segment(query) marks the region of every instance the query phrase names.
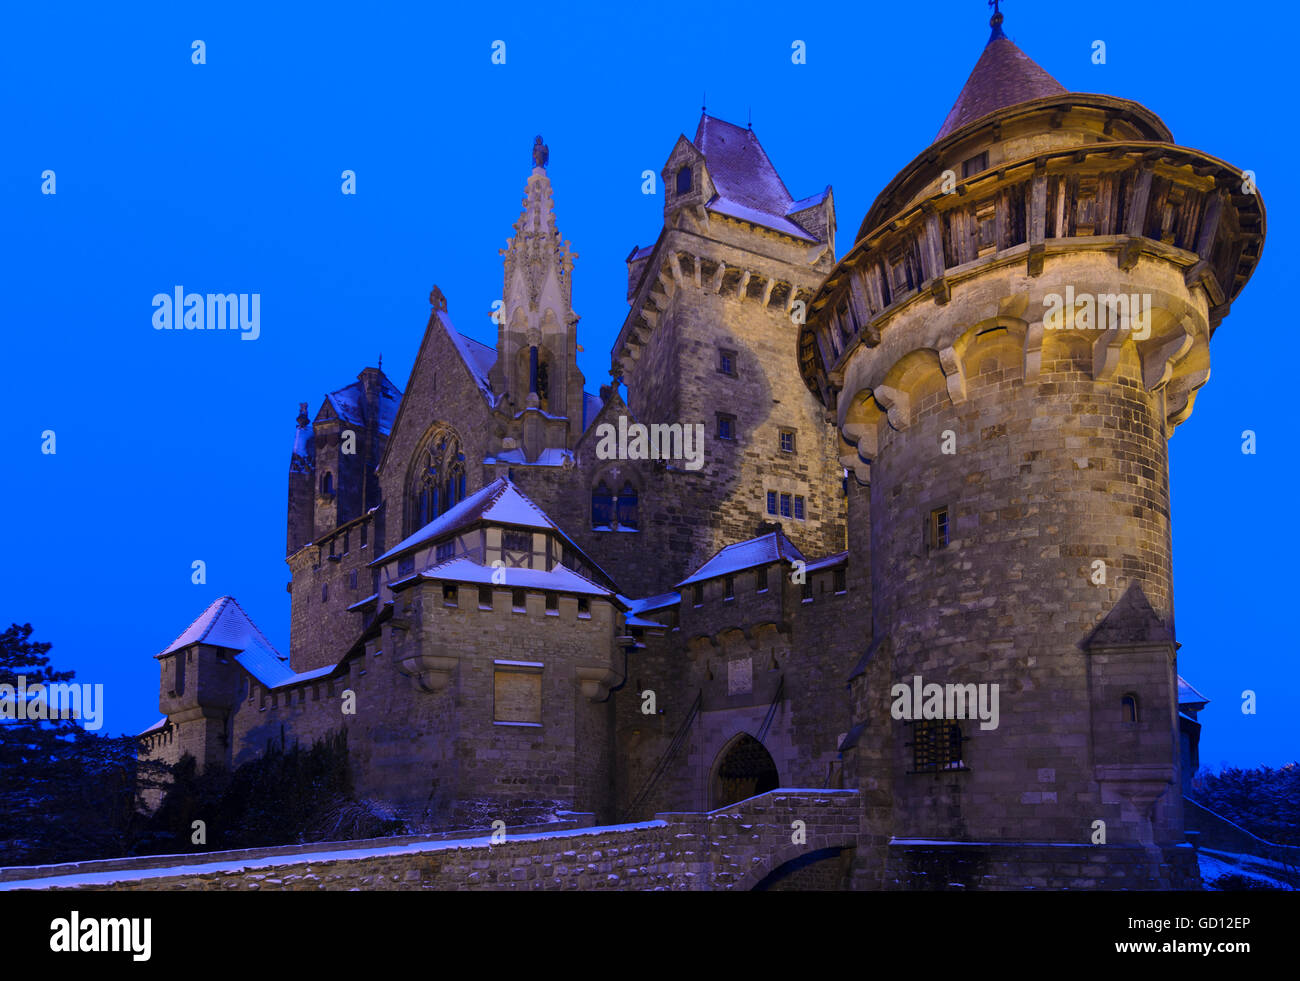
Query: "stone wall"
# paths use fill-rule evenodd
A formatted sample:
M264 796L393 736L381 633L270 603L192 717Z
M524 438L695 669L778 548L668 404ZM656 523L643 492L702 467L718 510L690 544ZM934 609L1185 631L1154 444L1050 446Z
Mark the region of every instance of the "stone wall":
M853 847L855 792L775 791L726 809L704 814L666 814L655 820L629 825L550 831L519 829L494 845L489 838L427 840L399 843L360 842L306 856L261 857L239 852L187 857L185 867L172 876L153 859L133 860L140 864L111 863L116 867L81 885L60 887L55 880L41 879L38 888L85 888L129 891L400 890L670 890L751 889L787 864L813 852L838 852ZM833 885L832 875L806 873L802 880L811 887ZM69 883L95 874L94 863L86 863L69 876ZM2 879L35 878L9 872ZM797 836L792 829L797 820L804 826Z

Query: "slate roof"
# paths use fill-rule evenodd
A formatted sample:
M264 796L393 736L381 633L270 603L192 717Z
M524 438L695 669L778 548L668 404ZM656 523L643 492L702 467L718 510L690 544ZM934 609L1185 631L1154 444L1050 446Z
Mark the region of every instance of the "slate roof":
M1180 676L1178 678L1178 705L1193 704L1208 704L1209 700L1189 683Z
M276 688L328 675L335 670L335 665L299 673L292 672L286 658L276 650L231 596L223 596L208 606L192 624L156 657L160 657L199 643L236 650L234 660L266 688ZM160 729L165 719L144 732Z
M380 564L401 553L481 521L559 532L561 531L540 508L523 494L507 478L501 477L475 492L371 562L371 566Z
M614 597L614 592L561 565L557 565L550 570L527 568L506 568L502 570L505 578L503 583L495 583L496 568L484 566L466 557L456 557L426 569L421 576L426 579L534 589L602 597Z
M705 205L710 211L747 221L811 242L819 241L816 237L788 217L791 212L808 207L809 198L795 203L753 131L705 114L700 118L693 145L703 154L717 194Z
M275 654L275 649L231 596L222 596L209 605L173 642L156 656L160 657L197 643L242 650L254 646L259 646Z
M804 556L793 543L778 530L762 536L729 545L723 548L701 566L690 576L677 584L678 588L690 584L778 561L804 561Z
M326 396L331 406L342 422L348 425L364 427L367 422L365 415L366 401L364 385L358 380L351 384ZM402 394L382 372L380 378L379 413L378 427L380 432L385 434L390 433Z
M1002 33L1000 22L995 18L992 35L935 138L937 142L964 126L1003 108L1036 99L1066 93L1066 89Z

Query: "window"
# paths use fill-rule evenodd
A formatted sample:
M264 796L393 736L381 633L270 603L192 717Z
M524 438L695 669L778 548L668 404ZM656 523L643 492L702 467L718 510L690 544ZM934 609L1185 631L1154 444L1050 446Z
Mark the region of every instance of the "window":
M358 581L358 570L351 570L349 578L349 583L350 589L354 591L357 589Z
M735 438L735 426L736 418L734 415L718 413L716 417L717 421L717 438L730 440Z
M547 615L558 615L558 595L554 593L547 593L545 596L545 607Z
M963 178L967 178L988 168L988 155L986 151L964 161L962 165L962 174Z
M540 725L541 719L542 669L540 665L512 664L508 665L498 664L494 672L494 697L493 716L495 722Z
M465 498L466 494L466 476L465 459L457 436L448 429L437 429L427 439L415 456L416 464L410 492L410 523L412 531L424 526Z
M764 592L768 590L768 566L760 566L756 571L756 592Z
M845 567L839 567L834 570L833 583L833 588L836 593L843 593L847 591L847 571Z
M493 607L493 592L490 586L480 586L478 590L478 604L480 610L491 610Z
M532 534L528 532L520 532L502 531L502 547L504 551L527 552L532 552Z
M927 529L927 546L932 550L946 548L949 543L949 515L947 506L931 509Z
M350 529L344 533L345 534L343 546L343 554L345 555L349 553L350 549Z
M943 770L963 769L961 745L963 739L959 725L951 720L936 719L932 720L919 720L909 723L912 727L913 772L935 772Z
M443 599L444 605L454 607L458 605L458 588L456 584L452 583L444 583L442 587Z
M693 604L696 608L703 604L703 586L701 583L693 584Z
M517 588L512 590L512 606L514 612L526 612L526 590Z
M435 561L440 563L449 560L454 556L455 550L455 542L453 541L437 545L435 552Z
M771 515L777 515L777 494L774 490L767 492L767 513Z
M794 498L794 518L798 520L805 520L805 498L797 494Z
M322 583L322 593L321 598L322 602L328 601L328 583Z
M398 561L398 573L399 577L411 574L414 570L414 556L409 556Z
M1121 700L1121 721L1127 724L1135 723L1138 721L1137 700L1136 695L1130 693L1125 695Z
M781 429L779 436L779 444L781 452L790 453L795 453L795 431L788 429Z
M323 477L321 486L322 494L327 495L332 495L334 492L334 487L332 474L330 472L326 472Z
M609 527L613 524L614 506L613 496L606 483L602 480L592 492L591 502L592 512L592 526L596 528Z
M590 618L590 599L585 597L580 597L578 600L578 618Z
M780 516L788 518L792 516L792 495L786 493L780 494Z
M718 372L734 377L737 375L736 366L737 353L732 350L721 349L719 352Z
M676 194L682 194L689 192L692 186L692 174L690 166L686 165L681 167L676 174Z
M735 595L734 582L734 575L729 575L724 578L724 596L726 600L734 600Z
M628 481L624 485L617 498L616 507L617 519L619 526L634 529L638 528L638 497L637 492Z
M367 547L368 541L368 524L363 523L360 528L360 544L362 548Z
M801 593L801 602L805 603L809 603L813 602L813 583L810 578L806 578L802 584Z

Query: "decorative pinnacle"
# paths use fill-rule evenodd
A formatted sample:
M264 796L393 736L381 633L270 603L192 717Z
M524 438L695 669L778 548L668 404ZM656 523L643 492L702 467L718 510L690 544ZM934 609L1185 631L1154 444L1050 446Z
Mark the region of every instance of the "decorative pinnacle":
M988 43L998 39L1005 39L1006 37L1001 28L1004 18L999 7L999 0L988 0L989 6L993 8L994 13L990 20L990 24L992 31Z
M542 140L542 136L538 135L535 139L532 151L532 155L534 167L545 169L547 166L549 158L549 150Z

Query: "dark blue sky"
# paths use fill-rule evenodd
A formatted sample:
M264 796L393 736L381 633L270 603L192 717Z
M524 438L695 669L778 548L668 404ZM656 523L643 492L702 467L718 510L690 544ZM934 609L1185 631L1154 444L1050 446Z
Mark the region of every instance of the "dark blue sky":
M534 135L546 136L560 230L578 253L574 295L589 391L608 380L608 349L626 313L626 255L657 236L663 198L641 195L641 172L660 169L680 132L693 136L704 90L711 113L744 124L747 115L795 198L834 186L842 255L875 193L934 136L989 36L984 2L922 4L748 5L430 5L316 4L286 12L267 4L11 5L0 33L0 178L7 397L0 425L6 543L0 621L32 622L59 665L107 688L106 732L138 731L158 719L156 654L216 596L232 593L279 648L287 652L286 475L297 405L347 384L382 351L386 373L403 389L427 319L429 286L440 284L459 330L494 344L491 302L501 294L500 250L520 209ZM1067 88L1134 98L1161 115L1179 141L1256 172L1270 220L1262 264L1212 343L1213 376L1171 444L1179 671L1209 697L1202 761L1277 765L1296 758L1300 684L1287 617L1298 602L1288 489L1296 485L1290 327L1267 312L1287 308L1296 258L1293 112L1294 25L1282 14L1205 2L1034 4L1007 2L1005 32ZM261 336L152 330L152 296L180 285L192 291L261 293ZM342 170L357 172L358 195L340 194ZM207 562L208 585L190 584L193 560ZM44 169L57 172L57 195L39 193ZM1258 454L1241 454L1242 430L1257 432ZM1257 692L1258 714L1241 714L1242 690ZM191 64L192 40L207 42L207 65ZM57 432L57 455L40 454L44 429ZM507 42L507 65L491 65L491 43ZM807 65L790 63L793 40L807 42ZM1091 63L1093 40L1107 42L1107 64Z

